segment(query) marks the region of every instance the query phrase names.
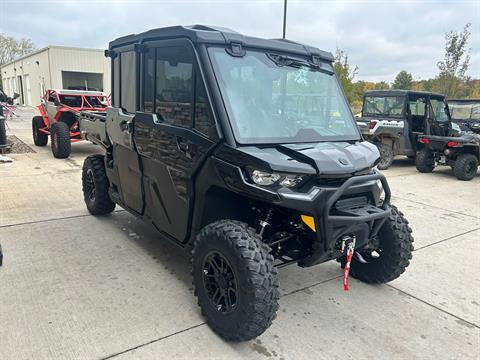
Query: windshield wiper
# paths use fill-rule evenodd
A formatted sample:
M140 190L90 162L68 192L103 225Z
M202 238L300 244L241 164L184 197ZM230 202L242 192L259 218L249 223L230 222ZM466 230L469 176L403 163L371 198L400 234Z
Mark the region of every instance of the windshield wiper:
M333 72L321 68L320 64L314 62L298 58L290 57L284 55L272 54L267 53L267 57L278 66L285 66L294 67L298 68L303 66L315 69L316 70L324 72L330 75L333 75Z

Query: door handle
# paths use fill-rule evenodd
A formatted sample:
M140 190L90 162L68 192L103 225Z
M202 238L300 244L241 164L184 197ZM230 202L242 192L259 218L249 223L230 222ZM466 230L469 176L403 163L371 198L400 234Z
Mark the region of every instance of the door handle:
M183 138L179 136L176 136L176 143L178 150L179 150L184 153L188 153L190 149L190 147L187 142L185 142Z

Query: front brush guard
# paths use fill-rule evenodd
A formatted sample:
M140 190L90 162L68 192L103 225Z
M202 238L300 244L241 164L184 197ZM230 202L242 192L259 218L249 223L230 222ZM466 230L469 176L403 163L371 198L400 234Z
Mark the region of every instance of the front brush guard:
M309 257L301 261L301 266L311 266L324 261L330 258L335 258L342 255L341 251L335 248L337 240L341 237L361 228L363 224L372 224L372 228L369 232L369 238L376 236L382 225L391 213L390 205L391 193L389 186L384 175L376 171L372 174L355 176L348 179L337 189L330 195L322 209L320 209L319 221L322 225L320 228L320 237L323 241L324 246L323 251L317 251ZM380 180L385 194L384 200L379 207L372 205L367 205L358 209L347 210L343 212L346 215L331 215L331 210L339 199L353 186L360 183L364 183L377 180Z

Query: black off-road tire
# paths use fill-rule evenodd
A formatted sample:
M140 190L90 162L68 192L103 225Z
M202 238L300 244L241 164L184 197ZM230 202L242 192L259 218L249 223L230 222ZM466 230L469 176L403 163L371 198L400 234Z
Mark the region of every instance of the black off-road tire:
M412 258L413 242L412 230L409 226L407 220L402 213L395 206L391 205L391 214L380 230L378 235L379 239L379 246L381 250L379 257L374 259L364 256L368 263L362 263L354 258L351 263L350 276L367 283L387 283L399 277L409 265ZM342 261L342 265L345 266L345 261Z
M210 327L223 338L229 341L245 341L253 339L261 334L269 327L276 316L279 295L278 286L277 270L274 266L274 257L269 253L270 248L261 241L255 230L240 222L229 220L221 220L205 226L196 237L192 254L192 271L195 294L198 298L198 303ZM205 272L207 261L209 255L218 253L227 261L234 276L237 291L235 296L236 304L229 313L224 313L216 307L210 297L205 281L208 272Z
M37 146L46 146L46 145L48 141L48 135L40 131L41 128L45 127L43 118L40 116L34 116L32 120L32 132L34 144Z
M115 209L115 204L111 199L109 195L109 182L106 173L104 163L104 156L100 155L93 155L87 157L84 161L82 172L82 188L84 196L84 200L88 210L93 215L103 215L111 213ZM92 189L95 192L92 194Z
M390 145L381 143L377 143L374 145L376 145L380 153L380 161L377 165L378 169L382 170L386 170L387 169L392 165L394 157L393 149Z
M50 131L51 137L51 149L53 154L55 158L63 159L64 158L68 158L71 152L70 131L68 124L61 122L55 122L51 127Z
M431 173L435 167L435 163L432 155L430 151L426 149L421 149L423 150L418 151L416 156L415 163L417 171L421 172L422 173Z
M7 145L6 126L6 120L4 119L0 119L0 147L6 146Z
M456 178L460 180L467 181L471 180L476 176L478 168L478 160L475 155L471 154L461 154L456 160L453 166L453 171Z

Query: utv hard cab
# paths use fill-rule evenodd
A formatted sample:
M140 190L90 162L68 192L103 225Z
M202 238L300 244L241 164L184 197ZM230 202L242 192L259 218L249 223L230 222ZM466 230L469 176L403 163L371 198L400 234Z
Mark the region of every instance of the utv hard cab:
M85 202L91 214L107 214L118 204L154 227L163 236L181 247L192 250L192 270L195 293L202 311L213 330L228 340L238 341L252 339L269 328L278 308L279 288L277 268L294 263L306 268L335 258L345 267L345 288L349 274L368 283L385 283L398 277L410 263L413 239L407 220L390 202L390 190L384 176L374 169L380 157L375 146L363 140L352 116L332 66L333 56L316 48L285 40L268 40L245 36L227 29L197 25L162 28L112 41L106 54L112 59L113 106L108 108L105 116L82 112L80 126L85 138L103 146L106 154L88 157L84 163L82 179Z
M373 143L378 147L381 157L378 168L382 170L391 166L395 155L405 155L411 158L415 158L417 147L417 136L424 134L428 122L435 122L440 123L449 121L448 112L441 112L437 113L437 109L442 108L445 101L445 95L427 92L400 90L374 90L365 92L362 110L362 117L356 121L365 139Z
M469 131L474 132L480 134L480 99L449 99L448 102L452 120L455 123L459 125L462 131Z

